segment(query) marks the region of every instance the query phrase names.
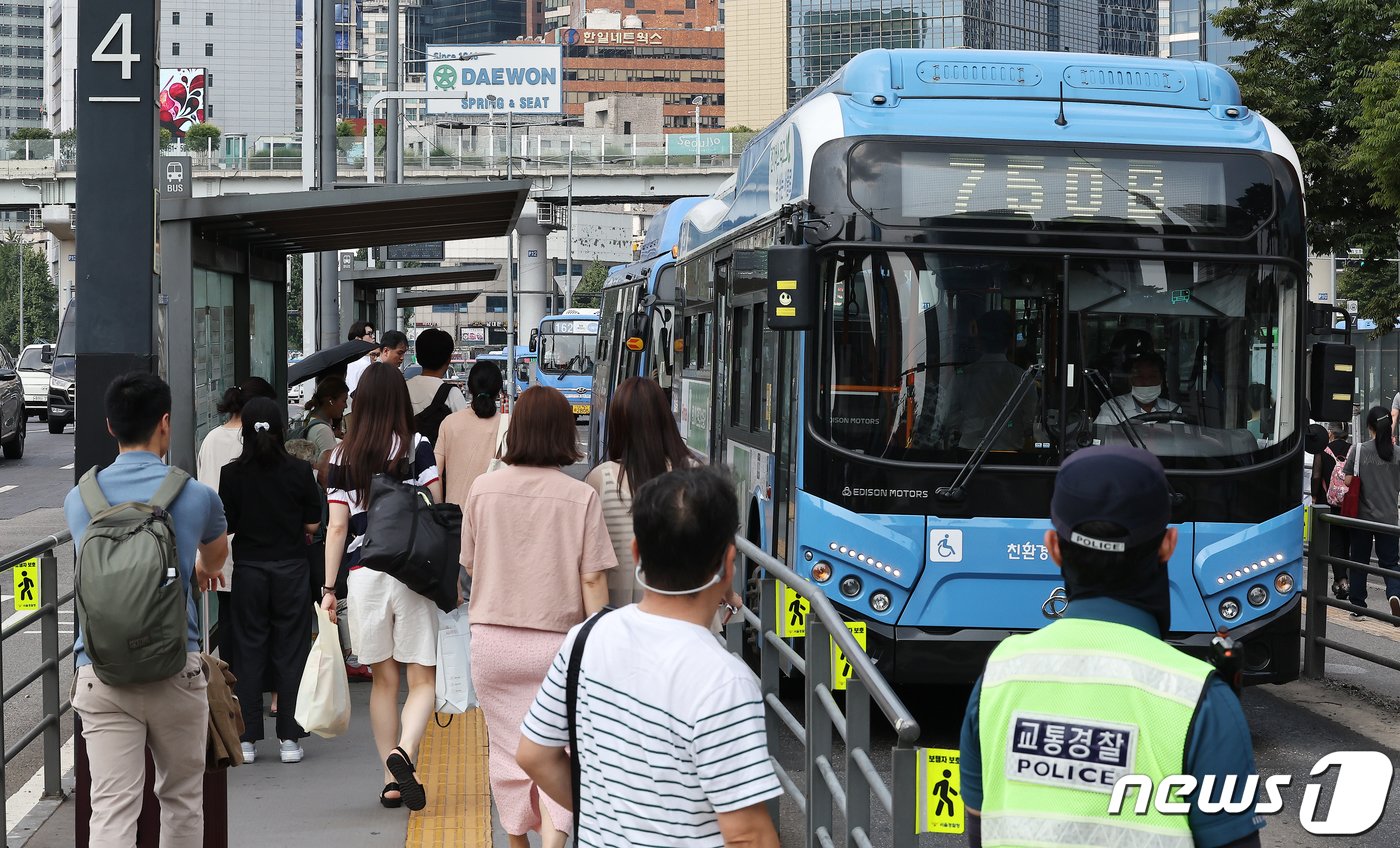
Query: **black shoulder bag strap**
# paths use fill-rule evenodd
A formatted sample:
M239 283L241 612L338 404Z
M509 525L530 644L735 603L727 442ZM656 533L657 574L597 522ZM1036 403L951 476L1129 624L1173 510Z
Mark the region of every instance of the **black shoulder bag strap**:
M429 406L443 406L447 404L447 400L451 390L454 386L445 382L440 385Z
M588 636L595 624L606 614L613 611L613 607L606 606L582 625L572 646L566 677L566 712L569 731L570 765L573 815L573 838L575 847L579 845L580 808L581 804L580 765L580 754L577 738L577 704L579 673L584 647Z

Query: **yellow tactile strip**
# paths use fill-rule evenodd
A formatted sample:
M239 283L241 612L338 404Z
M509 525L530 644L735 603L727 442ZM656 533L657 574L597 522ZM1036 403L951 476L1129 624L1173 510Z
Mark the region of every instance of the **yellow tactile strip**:
M489 848L492 842L491 803L487 761L488 753L486 728L480 709L453 716L448 728L439 727L436 720L430 720L417 759L418 773L426 788L428 804L425 809L410 816L405 845L409 848Z

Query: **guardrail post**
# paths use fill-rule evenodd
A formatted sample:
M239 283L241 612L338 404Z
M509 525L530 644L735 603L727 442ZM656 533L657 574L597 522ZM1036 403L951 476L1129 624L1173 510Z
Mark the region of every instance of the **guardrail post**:
M769 644L764 634L777 631L778 616L776 609L778 594L778 583L774 578L760 580L759 609L760 626L757 636L757 652L759 664L761 695L766 699L769 694L777 697L779 693L780 678L779 659L776 648ZM774 711L765 703L764 713L765 737L771 746L770 755L776 756L777 743L783 730L780 720ZM768 802L769 812L776 827L780 821L780 799L776 798Z
M818 830L825 829L829 834L832 826L832 794L817 765L818 757L825 757L829 762L832 748L832 723L817 695L818 686L830 686L831 650L830 638L825 626L818 617L809 616L807 621L806 650L805 701L807 812L807 845L813 845Z
M42 676L42 703L45 720L52 720L43 733L44 791L46 797L61 796L61 766L60 762L61 728L59 720L60 694L58 620L58 598L57 561L53 548L42 553L39 562L40 605L47 610L41 620L41 661L50 664Z
M854 673L847 684L845 711L847 732L846 761L846 835L845 844L851 844L851 832L860 827L869 838L870 832L870 787L864 772L856 766L852 756L857 749L870 754L870 698L864 680Z
M899 745L892 750L892 780L891 785L893 804L891 827L892 835L892 848L914 848L918 842L916 831L918 749Z
M8 822L5 804L0 803L0 842L7 842L8 832ZM8 799L9 795L6 779L7 764L0 761L0 799ZM0 715L0 756L8 747L5 736L5 723ZM0 681L4 681L4 640L0 640Z
M1328 577L1328 564L1322 559L1330 553L1331 524L1327 519L1331 511L1329 506L1313 505L1311 519L1312 535L1308 551L1305 593L1307 604L1304 631L1304 655L1303 676L1312 679L1322 679L1325 675L1325 649L1318 640L1326 637Z

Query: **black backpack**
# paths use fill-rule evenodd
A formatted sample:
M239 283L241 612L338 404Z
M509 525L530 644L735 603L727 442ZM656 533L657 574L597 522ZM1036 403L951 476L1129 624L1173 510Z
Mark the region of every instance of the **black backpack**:
M415 419L417 432L426 438L430 444L435 445L442 422L453 412L447 405L447 398L453 386L444 382L436 392L430 404L421 412L416 415Z

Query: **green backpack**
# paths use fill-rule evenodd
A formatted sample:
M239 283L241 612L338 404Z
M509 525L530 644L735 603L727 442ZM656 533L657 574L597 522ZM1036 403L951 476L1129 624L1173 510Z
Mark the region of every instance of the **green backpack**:
M180 576L176 538L169 509L190 477L181 469L172 467L149 503L129 502L111 506L98 484L95 466L80 478L78 490L91 517L77 554L75 574L76 611L85 652L102 683L119 686L164 680L182 671L187 651L187 590Z

